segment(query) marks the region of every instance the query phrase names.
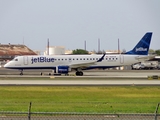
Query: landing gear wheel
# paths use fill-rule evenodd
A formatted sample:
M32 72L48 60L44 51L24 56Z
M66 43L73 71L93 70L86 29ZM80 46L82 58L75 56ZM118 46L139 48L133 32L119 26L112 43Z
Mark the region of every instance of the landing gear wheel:
M79 76L79 72L77 70L76 75L77 76Z
M83 72L81 71L77 71L76 74L76 76L83 76Z
M20 75L23 75L23 72L21 72Z
M83 76L83 72L80 71L79 74L81 76Z
M23 75L23 70L20 70L20 75Z

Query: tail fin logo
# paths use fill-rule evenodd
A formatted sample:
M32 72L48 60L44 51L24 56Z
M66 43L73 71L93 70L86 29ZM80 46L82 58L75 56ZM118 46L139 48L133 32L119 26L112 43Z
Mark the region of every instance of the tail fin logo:
M149 49L152 36L152 32L147 32L137 44L133 49L125 53L126 54L143 55L148 55L148 51Z
M136 52L139 51L147 51L147 48L139 47L140 48L136 48Z

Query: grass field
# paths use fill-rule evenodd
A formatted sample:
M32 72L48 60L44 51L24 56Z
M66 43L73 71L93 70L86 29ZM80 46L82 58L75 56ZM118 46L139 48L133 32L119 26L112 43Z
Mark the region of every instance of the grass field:
M94 113L92 112L99 113L154 113L157 105L160 101L160 86L150 86L152 87L146 86L125 86L117 87L119 86L93 87L85 87L83 86L79 87L69 86L71 87L61 86L25 86L1 86L0 89L0 111L28 111L28 107L30 102L32 102L32 106L31 111L34 112L83 112Z

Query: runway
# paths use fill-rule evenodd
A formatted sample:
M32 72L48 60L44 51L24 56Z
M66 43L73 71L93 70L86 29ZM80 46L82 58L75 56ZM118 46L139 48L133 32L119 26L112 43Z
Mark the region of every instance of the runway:
M19 86L159 86L160 84L160 80L0 80L0 85L3 86L16 86L14 85Z
M156 86L160 85L160 80L148 80L148 76L155 75L160 76L160 71L156 70L138 71L133 70L135 71L130 70L120 71L116 70L112 71L106 70L100 70L84 71L84 76L50 76L46 74L44 74L42 77L39 73L41 72L39 71L33 71L33 70L24 72L27 74L22 76L18 75L18 71L11 70L5 69L0 69L0 84L1 86L20 85L18 86L23 85L28 86L26 85L33 86L141 86L139 85L148 86ZM46 69L45 73L47 73L48 72ZM74 74L72 71L71 75ZM35 78L37 79L32 79Z
M160 77L160 70L85 70L87 71L82 71L84 72L84 76L142 76L155 75L159 75ZM48 73L50 73L53 71L49 69L45 70L41 70L37 69L39 70L24 70L24 75L30 75L28 76L33 75L40 76L41 71L42 72L44 76L48 76ZM14 70L10 69L0 68L0 75L15 75L19 76L20 71L18 70ZM73 72L70 72L70 74L75 74L74 70Z

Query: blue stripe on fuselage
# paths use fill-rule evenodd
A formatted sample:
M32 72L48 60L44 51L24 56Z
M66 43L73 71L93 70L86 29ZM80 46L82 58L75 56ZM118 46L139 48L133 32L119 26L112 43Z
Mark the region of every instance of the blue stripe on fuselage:
M56 67L6 67L9 69L24 69L22 70L29 69L54 69L55 71ZM100 69L104 69L116 67L120 67L118 66L92 66L82 69L83 70L95 69L99 68Z

